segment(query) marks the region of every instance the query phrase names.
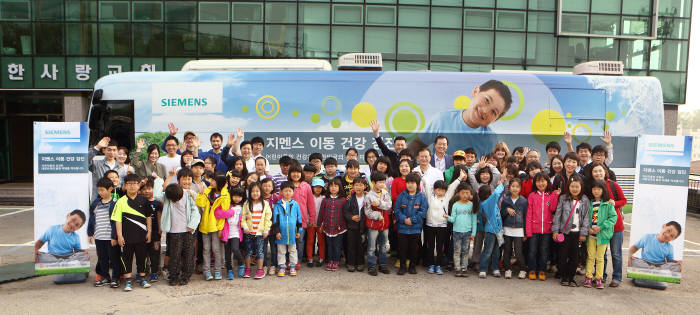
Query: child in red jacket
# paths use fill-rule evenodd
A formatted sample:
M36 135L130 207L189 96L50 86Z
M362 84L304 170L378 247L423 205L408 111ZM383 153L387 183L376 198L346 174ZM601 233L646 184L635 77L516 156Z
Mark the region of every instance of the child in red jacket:
M534 176L533 180L536 190L529 194L528 199L528 208L526 216L526 238L529 238L528 243L528 259L529 279L534 280L538 278L543 281L546 280L546 276L545 271L547 259L549 255L549 243L551 238L553 217L557 205L559 192L551 190L551 185L548 176L544 173L540 172Z

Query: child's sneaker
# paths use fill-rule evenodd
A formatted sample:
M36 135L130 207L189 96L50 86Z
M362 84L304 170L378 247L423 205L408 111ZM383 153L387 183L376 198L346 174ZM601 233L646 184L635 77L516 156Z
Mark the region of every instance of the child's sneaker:
M296 268L292 267L291 269L290 267L290 276L296 276L297 274Z
M125 282L125 286L123 290L129 292L127 291L132 291L132 281L128 280Z
M110 288L118 288L119 286L119 281L117 280L112 280L110 283Z
M300 270L301 268L301 263L299 262L298 261L295 267L295 269Z
M140 286L145 289L151 287L151 283L150 285L147 280L143 279L140 283Z
M486 272L479 272L479 278L484 279L486 278Z
M467 277L469 276L468 269L464 268L462 268L461 278L462 277Z
M238 277L243 277L245 272L245 265L240 265L239 267L238 265L238 269L237 272L238 270L237 274L238 272Z
M405 266L400 266L398 270L397 271L397 275L404 275L406 272L407 271Z
M540 271L538 275L538 279L542 281L545 281L546 279L546 273L544 271Z
M323 265L324 261L321 259L319 259L319 260L315 262L315 267L320 267Z
M523 270L521 270L520 272L519 270L518 278L521 279L525 279L527 276L527 272Z
M390 270L389 269L387 266L381 266L380 264L379 268L379 272L380 272L384 274L390 274Z
M109 280L100 277L98 280L97 277L95 283L94 281L94 286L97 287L101 287L105 285L109 284Z
M307 263L307 265L309 268L314 267L314 262L313 260L309 260Z
M337 261L333 263L333 271L338 271L339 269L339 262Z
M207 271L204 276L205 276L205 280L208 281L213 280L213 275L212 277L211 272Z
M441 266L440 267L439 265L435 267L435 273L438 275L443 275L443 272Z
M222 275L220 271L216 271L214 275L214 279L217 280L222 280Z
M492 274L494 276L492 277L500 278L501 276L500 271L498 270L494 270Z
M368 274L372 275L373 276L377 276L378 274L377 269L373 267L369 268L368 269Z
M511 270L507 270L506 269L504 278L507 279L511 279L512 277L512 272Z
M330 262L327 263L326 270L329 271L333 271L333 262L328 261Z
M251 274L251 269L249 268L245 268L245 271L243 275L243 278L250 278Z
M462 275L462 271L459 269L455 271L455 277L461 277Z
M158 280L158 274L156 273L151 273L150 280L150 282L158 282L159 278Z
M275 275L276 273L275 267L274 266L270 266L268 270L268 275Z
M235 277L233 270L228 270L227 273L227 280L233 280Z
M428 273L430 274L434 274L435 272L435 267L434 265L430 265L427 270Z
M532 280L536 280L537 277L535 271L529 271L528 276L529 279Z
M394 267L396 268L400 268L400 259L396 259L395 264L394 262Z
M263 269L258 269L254 277L254 279L261 279L265 277L265 270Z
M583 286L587 288L591 288L593 286L591 285L592 279L587 277L586 276Z
M284 277L286 273L286 271L285 267L280 267L277 273L277 276L280 277Z
M603 279L596 278L595 281L595 285L596 289L604 289L604 284L602 280Z

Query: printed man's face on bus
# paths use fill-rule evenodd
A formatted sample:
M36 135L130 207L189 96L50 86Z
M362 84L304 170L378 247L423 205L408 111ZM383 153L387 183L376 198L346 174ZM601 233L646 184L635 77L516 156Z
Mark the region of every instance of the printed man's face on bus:
M496 89L491 89L484 91L480 91L479 87L475 87L472 93L472 99L471 104L468 108L466 117L463 117L465 121L471 128L487 126L499 118L500 118L504 111L505 107L505 101Z

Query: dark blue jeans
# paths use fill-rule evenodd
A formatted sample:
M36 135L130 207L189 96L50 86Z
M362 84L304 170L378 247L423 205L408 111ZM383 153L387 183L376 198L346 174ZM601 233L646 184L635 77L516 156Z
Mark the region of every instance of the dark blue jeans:
M251 235L247 234L244 236L244 240L246 252L246 258L256 257L256 259L264 259L265 255L264 248L264 244L263 246L265 240L259 235Z
M336 262L336 263L340 261L341 254L343 246L343 233L333 237L326 236L327 258L328 262Z
M531 271L544 272L546 268L546 264L549 252L549 245L552 235L550 234L540 234L536 233L528 238L528 270Z
M485 232L484 235L484 245L482 249L479 266L479 272L488 272L489 266L489 262L492 271L499 270L499 266L500 250L496 235L491 233Z
M612 276L612 280L616 282L622 282L622 246L624 238L624 230L619 232L614 232L613 236L610 241L609 246L612 258L612 265L613 269ZM607 250L604 259L604 279L608 278L607 277Z

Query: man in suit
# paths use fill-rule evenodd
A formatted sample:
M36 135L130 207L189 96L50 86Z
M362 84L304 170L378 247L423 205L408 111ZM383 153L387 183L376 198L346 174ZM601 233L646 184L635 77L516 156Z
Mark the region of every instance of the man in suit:
M443 172L453 166L453 161L452 157L447 153L448 143L448 139L444 136L440 135L435 138L434 142L434 146L435 152L431 156L430 164L434 167Z

